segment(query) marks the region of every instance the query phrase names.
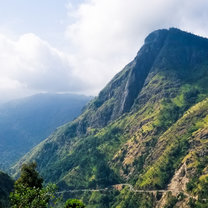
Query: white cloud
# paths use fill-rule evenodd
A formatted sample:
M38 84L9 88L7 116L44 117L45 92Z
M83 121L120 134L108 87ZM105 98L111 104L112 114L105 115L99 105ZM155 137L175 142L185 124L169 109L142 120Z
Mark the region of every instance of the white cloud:
M60 50L53 47L32 33L23 35L16 40L12 39L7 36L0 34L0 92L3 97L10 97L19 94L23 95L41 91L58 92L69 92L93 94L97 93L108 81L130 61L132 60L141 46L146 35L156 29L173 27L177 27L204 36L208 36L208 1L204 0L134 0L84 0L79 5L67 4L69 22L71 22L66 29L66 44L68 47L68 54L64 53Z
M161 28L178 27L204 36L208 34L208 2L205 0L185 0L183 1L177 0L108 0L87 0L81 4L78 8L74 9L71 4L68 8L69 12L69 16L74 18L74 23L68 26L66 31L66 35L73 49L72 52L75 58L76 62L73 62L74 69L90 83L96 89L102 88L107 81L111 79L113 75L124 67L128 62L132 60L141 46L146 35L152 31Z
M1 73L0 82L0 87L1 99L7 99L10 97L17 97L29 94L36 92L70 92L68 91L78 92L83 89L84 81L79 86L80 79L75 74L70 64L70 56L63 53L52 47L46 42L42 40L33 34L23 34L18 40L14 41L0 34L0 75Z

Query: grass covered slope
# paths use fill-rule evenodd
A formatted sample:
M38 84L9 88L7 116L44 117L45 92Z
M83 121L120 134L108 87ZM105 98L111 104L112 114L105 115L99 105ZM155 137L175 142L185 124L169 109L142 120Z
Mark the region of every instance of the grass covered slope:
M72 122L61 127L48 138L37 146L14 166L13 171L17 173L20 165L24 162L36 160L41 174L47 182L52 181L57 183L62 190L105 187L115 184L128 183L133 185L136 189L149 190L171 189L175 185L184 192L189 191L190 195L199 195L204 188L201 182L207 180L206 176L207 160L200 161L200 148L206 153L206 142L208 103L207 99L208 95L208 40L173 28L168 30L159 30L152 33L145 39L145 43L138 53L135 59L116 75L112 80L88 106L80 117ZM156 207L158 202L153 194L137 193L132 194L127 187L121 191L117 191L107 194L102 192L81 194L77 197L82 197L88 207L110 207L121 208ZM186 191L186 184L181 187L173 179L177 178L177 172L184 164L185 170L183 180L190 181L189 187ZM197 179L192 181L193 173ZM196 170L200 165L200 171Z

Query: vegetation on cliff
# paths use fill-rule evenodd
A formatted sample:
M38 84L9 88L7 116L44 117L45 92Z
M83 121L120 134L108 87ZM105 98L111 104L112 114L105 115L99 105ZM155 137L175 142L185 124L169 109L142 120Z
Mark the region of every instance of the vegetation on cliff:
M86 108L84 112L74 121L59 128L49 137L21 159L13 168L15 175L22 162L36 160L41 174L47 182L55 181L63 190L99 188L104 188L115 184L128 183L141 190L167 190L176 183L178 190L175 196L167 195L173 206L177 207L179 203L184 203L188 206L203 207L198 203L205 204L208 160L206 159L208 154L207 148L208 106L208 39L200 37L172 28L168 30L157 30L150 34L134 60L115 76L112 80ZM107 194L102 192L93 193L89 192L81 192L76 194L68 193L66 197L78 195L88 207L93 208L97 207L101 208L127 208L154 207L158 206L157 199L163 204L162 200L150 193L132 193L130 189L126 188L118 191L113 191ZM180 175L182 181L188 180L187 186L184 190L184 184L171 181L183 165L186 167ZM184 197L180 196L180 192L184 192ZM159 207L165 207L165 204Z

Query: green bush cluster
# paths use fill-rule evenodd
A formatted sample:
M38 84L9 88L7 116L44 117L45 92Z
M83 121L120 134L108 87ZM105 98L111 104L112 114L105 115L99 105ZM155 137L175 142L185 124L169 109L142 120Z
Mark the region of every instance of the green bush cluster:
M33 162L28 164L24 164L22 165L20 178L15 181L14 190L10 195L10 207L13 208L50 208L55 207L58 202L60 202L61 198L56 196L56 194L57 188L55 184L48 184L48 185L44 187L43 184L43 180L39 175L39 174L36 170L36 163ZM64 206L66 208L85 208L85 205L80 201L76 199L71 199L67 200Z

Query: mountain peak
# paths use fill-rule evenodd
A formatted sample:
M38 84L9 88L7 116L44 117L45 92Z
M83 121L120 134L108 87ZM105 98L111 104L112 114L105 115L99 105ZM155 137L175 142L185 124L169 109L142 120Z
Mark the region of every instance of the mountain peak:
M159 42L165 38L167 38L168 41L176 41L176 40L187 43L192 43L197 42L197 44L200 44L200 42L204 42L204 43L208 44L208 39L191 33L189 32L184 31L177 28L172 27L168 29L159 29L152 32L146 37L144 43L147 44L148 44L152 43L160 41Z
M191 34L189 33L188 33L177 28L171 27L173 28L165 29L159 29L152 32L148 35L147 36L145 39L144 43L145 41L145 45L146 44L159 41L162 39L163 39L169 35L170 34Z
M113 78L89 106L91 110L98 113L87 113L86 116L87 123L80 122L79 128L80 127L84 133L88 125L93 125L93 127L102 127L123 115L123 114L131 111L137 102L147 102L148 95L141 97L141 93L144 87L149 81L153 75L165 70L171 71L176 70L173 73L177 78L184 79L190 71L189 68L193 68L198 64L207 60L208 49L207 44L207 39L182 31L176 28L171 28L169 29L162 29L154 31L147 36L144 44L133 61L128 64L124 69Z
M146 37L144 43L145 41L145 45L146 44L150 43L155 42L162 39L167 36L168 32L168 30L166 29L158 29L160 30L156 30L152 32Z

